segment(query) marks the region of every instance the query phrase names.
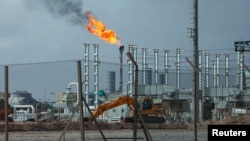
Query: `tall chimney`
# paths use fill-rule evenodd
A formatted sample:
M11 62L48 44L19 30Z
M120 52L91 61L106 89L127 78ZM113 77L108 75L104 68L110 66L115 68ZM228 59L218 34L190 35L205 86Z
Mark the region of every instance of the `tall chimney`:
M120 54L120 82L119 91L122 91L123 83L123 56L124 46L120 46L119 48Z

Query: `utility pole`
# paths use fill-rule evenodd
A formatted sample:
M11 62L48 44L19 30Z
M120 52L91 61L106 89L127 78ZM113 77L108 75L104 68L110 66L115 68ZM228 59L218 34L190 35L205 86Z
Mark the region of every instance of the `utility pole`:
M199 113L199 102L198 104L199 98L199 70L197 70L199 67L199 59L198 42L198 0L193 0L193 27L188 29L190 32L190 38L192 39L193 43L193 63L192 63L194 68L193 75L193 90L194 96L193 94L194 116L194 135L195 139L193 140L197 141L197 125Z
M81 127L80 125L81 129L81 141L85 141L85 136L84 123L84 119L83 108L83 104L82 99L83 101L82 88L82 80L81 65L81 61L77 61L77 65L78 81L78 87L77 92L78 90L78 94L79 100L78 98L78 103L80 107L80 121Z
M134 58L130 52L127 52L126 54L131 62L132 62L135 67L135 83L134 81L135 87L134 89L135 93L134 95L135 99L135 106L134 121L134 128L133 126L134 130L133 134L134 138L134 141L137 141L137 128L138 112L138 103L137 105L138 97L138 92L137 94L138 88L138 65L136 61L135 62Z
M8 113L7 115L8 111L8 107L9 103L8 104L9 89L9 75L8 66L5 66L5 141L8 141L9 140L9 136L8 131L9 130L8 125Z

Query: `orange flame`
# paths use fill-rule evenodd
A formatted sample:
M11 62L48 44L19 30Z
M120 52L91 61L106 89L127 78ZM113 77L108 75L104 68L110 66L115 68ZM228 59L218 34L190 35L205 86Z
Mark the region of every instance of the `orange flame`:
M117 46L121 46L121 44L116 34L113 30L106 30L106 25L101 21L97 21L93 15L92 16L91 12L87 12L84 14L86 14L89 20L89 22L86 26L87 30L91 33L97 36L103 40L109 43L119 45Z

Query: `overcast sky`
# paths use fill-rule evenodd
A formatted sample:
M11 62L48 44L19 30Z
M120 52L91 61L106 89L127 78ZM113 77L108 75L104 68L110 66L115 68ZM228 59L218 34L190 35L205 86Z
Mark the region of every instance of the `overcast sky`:
M84 18L77 22L72 15L67 15L67 12L76 12L68 10L73 7L81 13L91 11L97 18L105 23L108 29L114 30L117 34L126 51L129 44L137 45L140 48L148 48L148 50L159 49L166 49L175 52L175 48L182 48L186 51L192 51L192 43L189 37L187 28L192 27L192 4L193 0L96 0L68 0L77 5L65 7L63 11L56 6L63 6L57 3L47 3L55 0L1 0L0 9L0 16L1 20L0 25L0 65L11 64L57 61L59 60L84 59L84 48L83 43L88 43L92 44L96 43L100 45L100 60L108 62L118 62L119 57L118 46L109 44L93 35L88 32L85 27L87 22ZM199 49L204 50L215 51L219 49L234 50L233 42L239 40L250 40L250 16L249 12L250 0L199 0ZM51 13L53 12L61 12L59 13Z

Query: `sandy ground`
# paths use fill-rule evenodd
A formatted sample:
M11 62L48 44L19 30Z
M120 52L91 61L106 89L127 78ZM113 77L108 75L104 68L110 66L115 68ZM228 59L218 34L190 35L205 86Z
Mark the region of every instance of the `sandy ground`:
M20 126L22 130L17 130L10 132L8 137L9 141L81 141L81 134L79 130L71 130L75 128L69 128L64 135L62 130L58 131L52 130L54 131L45 131L50 128L42 128L46 130L37 131L31 130L34 128L27 129L25 125ZM177 129L179 128L163 129L149 129L150 134L153 140L154 141L193 141L195 133L194 134L193 124L189 124L186 128ZM250 125L250 116L248 115L246 116L242 116L235 118L226 118L222 120L216 121L206 121L201 124L198 124L197 136L197 140L202 141L207 141L207 125L212 124L245 124ZM107 141L132 141L134 136L133 134L133 130L130 128L121 129L113 125L112 128L106 128L102 130L103 134ZM99 130L86 130L84 133L84 141L103 141L105 140ZM140 129L137 130L137 141L147 141L146 137L141 127ZM2 123L0 135L0 141L5 141L4 124ZM28 128L32 125L27 124ZM57 123L54 127L58 127ZM73 126L76 127L76 125ZM166 125L169 126L171 125ZM62 129L64 128L59 128Z
M64 141L80 141L81 139L81 133L78 131L67 131L65 135L63 137L63 132L61 131L54 131L48 132L44 131L34 132L30 131L28 132L9 132L9 141L55 141L59 140ZM194 139L194 131L192 130L162 130L156 129L158 130L150 130L150 134L153 140L154 141L166 141L164 140L173 141L193 141ZM121 130L104 130L102 131L107 141L129 141L133 140L133 130L123 129L119 129ZM100 132L98 130L96 131L85 131L84 133L84 137L85 141L104 141L104 140ZM199 141L207 141L207 131L205 130L198 130L197 137ZM142 129L138 129L137 132L137 140L140 141L145 141L147 140L144 133ZM5 133L1 132L0 139L0 141L4 141L5 137Z

